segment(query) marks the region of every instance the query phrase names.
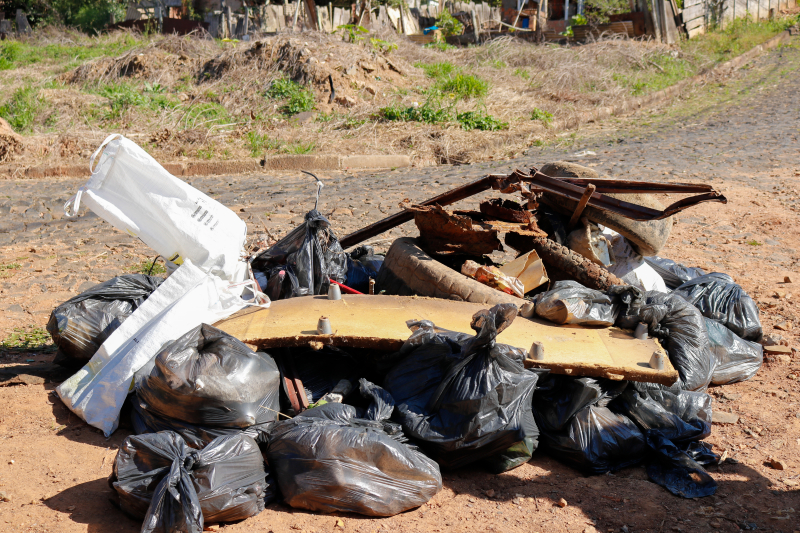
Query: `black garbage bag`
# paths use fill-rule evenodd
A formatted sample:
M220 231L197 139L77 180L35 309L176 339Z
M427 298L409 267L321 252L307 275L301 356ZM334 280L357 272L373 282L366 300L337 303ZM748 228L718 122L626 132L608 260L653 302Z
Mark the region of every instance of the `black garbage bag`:
M755 302L729 275L714 272L689 281L676 288L674 292L681 295L700 310L703 316L718 321L743 339L758 342L762 336L762 328L759 317L759 311Z
M649 290L642 301L635 305L631 305L618 315L617 326L628 329L634 329L639 322L646 323L650 335L661 340L667 351L669 358L679 375L678 381L670 387L651 383L634 383L635 387L640 390L653 389L674 390L704 390L711 381L717 362L711 350L704 318L697 309L678 294L674 293L665 294Z
M558 324L577 324L585 326L603 326L608 327L614 325L619 309L612 301L612 297L601 291L590 289L577 282L570 280L566 281L557 281L550 290L536 296L534 310L537 316Z
M647 442L653 453L652 458L646 463L646 470L650 479L654 482L664 487L672 493L685 498L693 498L713 495L718 487L716 482L697 461L656 430L646 431Z
M609 403L626 388L628 382L589 378L574 378L556 375L552 375L543 380L534 396L533 409L537 424L541 433L540 442L546 451L557 458L586 473L597 474L618 470L640 462L644 457L647 449L644 436L634 423L626 417L614 412L608 407Z
M204 524L240 520L257 514L264 509L267 484L263 458L256 442L248 436L240 434L220 437L201 450L190 449L180 436L172 431L126 437L118 452L109 482L116 493L121 509L132 517L144 519L142 533L165 533L172 532L199 533L203 531Z
M364 413L348 404L329 403L306 411L290 420L277 423L271 434L267 455L286 503L291 506L321 512L354 512L370 516L391 516L424 504L441 489L441 475L437 464L414 448L404 443L400 426L388 420L394 409L394 401L386 391L361 378L360 393L372 401Z
M326 294L330 284L329 279L342 283L346 281L347 264L346 255L342 249L338 239L332 231L329 220L315 209L306 213L304 222L271 247L251 260L251 267L268 275L267 294L272 298L275 294L272 290L277 290L277 299L297 296ZM280 280L273 283L273 278L280 275Z
M116 277L97 285L61 304L53 310L47 325L47 329L58 349L54 362L65 367L80 367L88 362L104 342L159 286L163 282L162 278L137 274L129 274Z
M753 377L759 370L763 363L763 348L761 344L744 340L722 324L707 317L705 321L711 349L717 361L716 367L712 376L712 383L716 385L723 385L747 380Z
M255 353L239 340L224 332L205 323L164 346L151 363L139 372L135 379L136 394L144 409L162 416L202 426L243 428L276 420L279 408L280 372L271 357L265 353Z
M672 260L655 256L644 257L645 262L651 266L662 278L669 289L674 289L686 282L706 274L705 271L699 268L687 267Z
M714 493L718 485L705 471L701 465L716 464L719 458L708 447L699 441L711 434L712 404L711 396L703 392L683 391L676 392L652 390L641 392L629 389L613 401L614 408L635 422L645 435L649 450L646 469L651 480L667 489L674 494L688 498L707 496Z
M516 318L517 308L512 304L499 304L488 310L481 310L473 316L471 326L476 336L441 331L429 321L410 322L409 327L414 331L400 351L403 358L388 372L384 384L397 403L396 415L408 436L419 441L426 452L444 468L456 468L503 452L527 438L534 439L539 436L531 409L532 397L539 375L523 367L525 352L520 349L496 343L494 338Z
M215 439L219 437L242 433L252 438L259 443L267 443L269 432L275 421L266 422L248 427L243 429L239 428L200 426L181 421L174 418L163 417L144 408L135 393L132 396L131 423L134 433L139 435L164 431L172 431L180 435L189 447L197 449L202 449Z
M698 441L710 435L712 416L712 398L704 392L686 391L673 392L669 391L651 390L640 392L629 388L614 401L613 406L614 410L630 418L643 432L656 431L676 444L686 444Z

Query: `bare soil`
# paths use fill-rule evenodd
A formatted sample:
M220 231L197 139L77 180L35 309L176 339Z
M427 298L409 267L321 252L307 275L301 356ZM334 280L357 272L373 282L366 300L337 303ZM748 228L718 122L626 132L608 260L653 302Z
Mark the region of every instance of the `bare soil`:
M800 207L797 110L800 106L800 48L784 48L759 59L735 80L708 88L695 99L626 120L598 126L573 142L531 151L518 160L499 163L365 174L328 173L321 203L340 236L391 213L404 198L419 201L488 172L500 172L561 159L580 161L614 177L649 180L696 181L715 184L729 199L728 205L710 204L680 213L664 255L692 266L730 273L758 302L765 334L780 334L792 353L767 357L761 371L750 381L710 389L716 412L734 413L739 420L731 424L715 424L708 440L727 460L708 471L720 486L715 496L693 500L679 499L648 480L641 465L607 475L587 477L539 452L525 465L496 477L474 467L444 474L444 489L427 505L391 518L375 519L352 515L318 515L272 503L262 514L240 523L219 526L224 531L323 532L465 531L648 532L769 531L789 533L800 530L800 364L799 348L800 286ZM111 492L106 482L117 447L128 433L123 427L108 440L70 413L51 391L62 377L45 365L53 358L44 346L0 355L0 373L23 367L31 377L0 383L0 488L10 501L0 501L0 531L81 532L139 531L141 524L124 516L108 502ZM78 180L0 181L0 244L0 311L0 337L7 340L16 328L43 328L51 307L97 282L135 266L151 252L91 214L71 221L58 216L58 205L81 184ZM247 220L251 236L266 231L283 234L300 221L314 194L309 179L286 175L196 178L192 184L224 202ZM408 224L373 241L384 248L391 238L416 232ZM784 469L773 468L770 458L782 462Z

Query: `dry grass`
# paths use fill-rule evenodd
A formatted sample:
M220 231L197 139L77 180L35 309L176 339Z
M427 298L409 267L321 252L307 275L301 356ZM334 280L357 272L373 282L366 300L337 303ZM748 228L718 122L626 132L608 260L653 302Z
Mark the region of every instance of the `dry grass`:
M27 98L38 107L26 132L24 153L15 155L16 162L25 164L82 159L110 132L119 132L131 137L159 159L235 159L266 153L299 153L313 150L320 153L406 153L419 164L460 163L513 156L533 144L553 139L557 133L544 119L532 120L532 113L558 121L569 120L596 107L610 105L630 96L651 92L694 73L720 59L694 43L676 47L650 42L607 37L582 46L534 45L508 36L482 46L443 51L420 47L394 34L373 36L398 46L387 54L370 45L369 38L359 43L344 42L340 36L313 32L266 37L251 43L222 43L201 35L146 37L123 31L92 38L50 27L22 45L21 57L10 70L0 71L0 81L8 95L32 86L38 91L35 99ZM458 72L475 75L489 84L488 94L475 99L433 92L437 82L413 65L450 62ZM312 91L317 118L301 124L281 112L282 102L266 97L273 80L291 78ZM449 108L451 120L437 123L391 122L382 118L381 108L423 106ZM479 111L508 124L498 131L465 130L453 117L466 111ZM46 50L36 62L24 55L31 50ZM333 80L337 98L330 103L329 79ZM77 59L69 51L87 49Z

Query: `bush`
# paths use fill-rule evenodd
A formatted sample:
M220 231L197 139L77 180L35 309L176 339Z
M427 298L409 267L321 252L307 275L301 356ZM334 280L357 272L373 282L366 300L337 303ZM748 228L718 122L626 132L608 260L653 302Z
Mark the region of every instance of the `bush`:
M313 94L310 89L306 88L291 80L281 78L273 81L266 93L267 98L286 101L281 108L281 112L287 115L292 116L302 112L309 111L314 108L315 103Z
M501 121L490 115L489 115L482 111L469 111L457 115L457 121L461 124L462 128L468 131L470 130L477 129L483 131L494 131L507 128L509 124Z
M442 32L445 36L458 35L463 34L464 29L463 24L451 15L446 9L439 16L436 21L436 25Z

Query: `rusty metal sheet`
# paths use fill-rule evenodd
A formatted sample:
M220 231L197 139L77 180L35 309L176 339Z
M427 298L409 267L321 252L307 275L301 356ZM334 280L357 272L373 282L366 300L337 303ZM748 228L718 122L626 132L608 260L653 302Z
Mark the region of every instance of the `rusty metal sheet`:
M525 209L518 203L507 199L494 198L480 203L479 207L480 211L490 219L508 222L526 223L530 223L532 219L532 213Z
M426 251L433 253L449 253L458 252L473 255L491 254L493 251L502 249L497 230L474 222L470 217L449 212L438 206L413 206L409 208L414 214L414 219L420 233L420 238Z

